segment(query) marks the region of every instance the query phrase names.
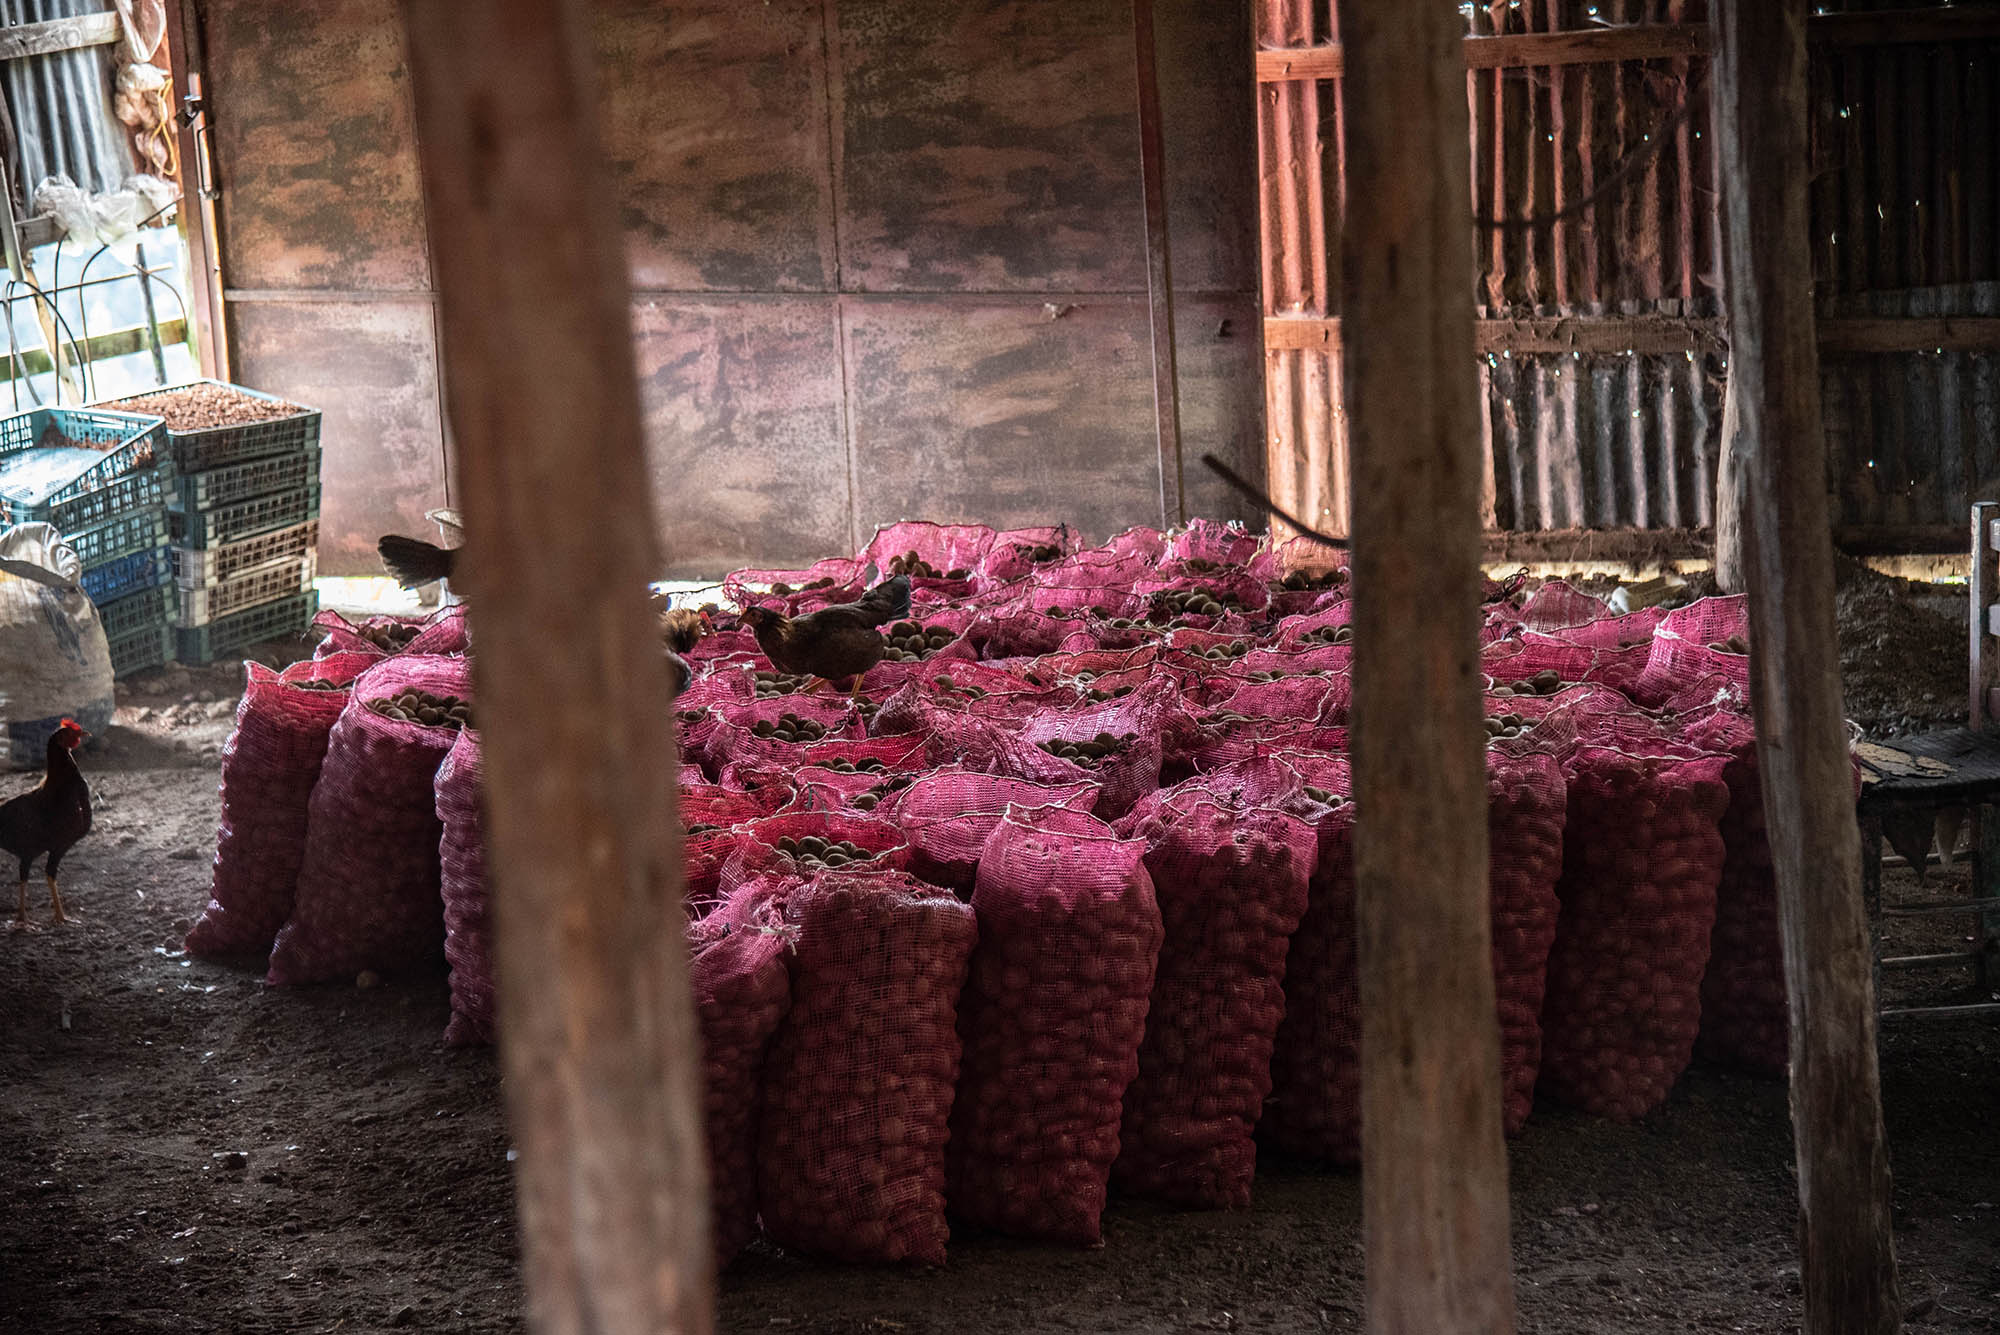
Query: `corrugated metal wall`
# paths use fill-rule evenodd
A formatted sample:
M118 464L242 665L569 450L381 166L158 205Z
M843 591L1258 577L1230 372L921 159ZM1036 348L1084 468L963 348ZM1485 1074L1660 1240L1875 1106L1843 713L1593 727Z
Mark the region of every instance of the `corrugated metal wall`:
M1503 530L1686 529L1710 525L1726 368L1705 5L1699 0L1509 0L1465 9L1467 46L1474 207L1490 218L1562 217L1548 226L1478 233L1479 350L1492 527ZM1968 6L1948 10L1953 40L1914 41L1830 16L1814 19L1814 240L1823 316L1825 397L1836 524L1891 547L1959 546L1968 501L2000 494L1993 330L1937 318L1992 315L2000 261L1999 40L1965 35ZM1337 0L1258 0L1264 240L1326 257L1338 285L1339 213ZM1285 496L1344 526L1337 293L1295 299L1268 253L1265 284L1271 477ZM1290 180L1272 164L1311 164Z
M684 0L599 0L600 84L634 290L633 331L650 434L657 508L676 573L699 575L844 551L878 523L906 516L1016 523L1066 519L1096 533L1161 519L1130 0ZM222 257L239 378L322 406L327 413L324 569L370 571L378 533L423 530L422 509L443 499L446 472L428 263L400 38L392 0L323 0L296 6L205 0L210 96L224 193ZM1256 474L1263 463L1247 0L1160 0L1157 24L1186 453L1217 450ZM1197 465L1186 473L1195 513L1237 512Z

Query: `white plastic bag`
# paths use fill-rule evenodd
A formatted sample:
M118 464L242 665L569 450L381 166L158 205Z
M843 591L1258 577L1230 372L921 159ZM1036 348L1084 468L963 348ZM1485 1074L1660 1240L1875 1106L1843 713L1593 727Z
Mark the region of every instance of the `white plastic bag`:
M73 718L89 732L100 732L109 724L114 707L113 674L106 638L95 607L76 583L82 563L52 525L36 523L0 530L0 695L6 696L6 761L21 769L42 764L48 738L64 716Z

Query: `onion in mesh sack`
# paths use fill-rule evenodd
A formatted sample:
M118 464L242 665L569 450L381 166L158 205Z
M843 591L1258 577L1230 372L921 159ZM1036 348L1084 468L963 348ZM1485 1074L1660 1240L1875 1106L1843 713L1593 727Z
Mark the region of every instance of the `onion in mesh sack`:
M436 813L443 829L440 844L441 893L446 931L444 949L450 967L451 1013L444 1039L450 1045L492 1043L494 1036L495 1004L490 894L485 872L482 793L483 759L477 732L469 728L462 730L436 775L434 786Z
M352 680L382 657L371 651L332 654L276 672L255 661L246 663L247 683L221 763L222 810L208 907L186 937L189 953L208 958L268 957L274 938L291 914L306 843L310 797L325 758L329 733L349 701Z
M1314 834L1303 821L1269 807L1229 806L1197 787L1144 805L1117 828L1122 835L1143 839L1165 932L1137 1078L1125 1094L1121 1144L1113 1179L1125 1190L1182 1204L1226 1208L1248 1206L1255 1165L1254 1130L1271 1088L1271 1049L1284 1012L1282 987L1289 943L1307 907L1308 882L1314 863Z
M434 782L437 768L459 735L457 728L394 720L367 707L371 701L393 699L413 690L470 698L469 669L464 658L401 654L383 660L356 679L351 698L329 734L326 759L310 799L306 844L292 915L274 942L267 979L273 986L351 978L366 968L386 972L425 966L441 956L444 928L440 889L440 825L435 808Z
M758 1202L766 1231L780 1246L849 1261L944 1263L948 1232L945 1213L945 1143L961 1053L955 1013L977 933L972 909L954 897L896 872L831 872L784 892L785 922L798 928L790 1011L767 1058L758 1148Z
M1098 1241L1110 1170L1118 1152L1124 1093L1136 1074L1162 934L1161 920L1139 842L1122 840L1098 820L1064 807L1011 807L984 843L972 898L980 931L958 1016L965 1049L947 1156L950 1205L958 1218L1003 1232L1088 1245Z
M1688 1062L1698 1030L1701 986L1708 959L1724 846L1718 824L1728 801L1721 758L1662 746L1664 754L1636 755L1606 746L1582 745L1567 766L1568 803L1557 937L1549 961L1540 1088L1564 1102L1621 1121L1634 1121L1662 1103Z

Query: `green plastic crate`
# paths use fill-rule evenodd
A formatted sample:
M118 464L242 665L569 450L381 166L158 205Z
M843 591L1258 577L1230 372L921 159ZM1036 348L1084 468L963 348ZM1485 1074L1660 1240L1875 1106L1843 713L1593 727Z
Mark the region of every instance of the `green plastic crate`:
M127 633L151 627L173 625L178 602L175 589L170 585L132 594L98 605L97 612L108 638L116 638Z
M276 493L294 491L319 481L320 450L316 446L290 454L179 476L169 499L172 507L186 514Z
M304 556L315 552L320 522L314 520L223 545L206 547L176 547L172 549L174 580L183 589L207 588L231 579L245 571L288 557Z
M317 565L316 552L300 557L289 557L239 573L229 580L208 587L181 589L175 625L190 628L202 626L274 599L312 589Z
M165 428L169 452L182 473L200 472L250 460L317 447L321 436L321 412L306 408L290 416L249 424L219 426L183 432ZM267 393L206 378L167 388L183 388L187 384L208 384L272 402L287 402ZM132 412L144 412L144 399L161 391L155 390L107 402L101 406Z
M0 418L0 510L11 523L47 522L64 529L87 526L140 506L159 503L173 474L165 455L164 423L160 418L92 408L40 408Z
M162 508L150 508L82 529L64 532L64 539L75 552L86 572L118 558L164 546L168 543L169 526L167 512Z
M171 626L161 625L142 628L108 640L114 678L122 678L134 672L166 665L174 661L174 631Z
M169 515L172 540L176 545L199 548L225 544L273 530L289 527L320 516L320 486L315 484L289 492L255 498L235 504L185 513L172 511Z
M207 664L224 654L245 646L304 634L318 608L317 591L307 591L243 610L202 627L180 628L174 631L178 661L189 664Z

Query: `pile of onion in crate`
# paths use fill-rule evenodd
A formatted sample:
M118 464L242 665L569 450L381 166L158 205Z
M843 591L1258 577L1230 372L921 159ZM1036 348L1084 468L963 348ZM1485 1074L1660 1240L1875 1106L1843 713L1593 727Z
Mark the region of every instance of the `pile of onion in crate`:
M1240 528L1200 522L1183 531L1133 530L1086 549L1066 530L894 524L854 558L729 577L725 596L798 614L858 596L872 568L912 574L912 612L855 700L772 670L745 630L721 630L687 654L696 674L677 701L691 978L701 1031L719 1260L725 1263L760 1230L782 1248L855 1261L943 1262L951 1223L1070 1244L1095 1243L1109 1192L1209 1208L1247 1205L1260 1147L1335 1164L1359 1159L1359 1017L1355 964L1352 788L1345 743L1354 647L1345 570L1310 577ZM1786 1029L1771 871L1761 826L1741 599L1622 615L1559 582L1526 593L1517 583L1488 585L1481 650L1487 685L1493 958L1509 1133L1523 1126L1537 1094L1623 1121L1659 1106L1696 1050L1761 1072L1783 1071ZM272 984L342 981L449 961L454 1044L491 1041L494 1013L476 733L462 608L421 623L351 625L326 612L318 658L275 674L255 666L223 762L224 802L212 901L188 940L197 954L262 960Z

